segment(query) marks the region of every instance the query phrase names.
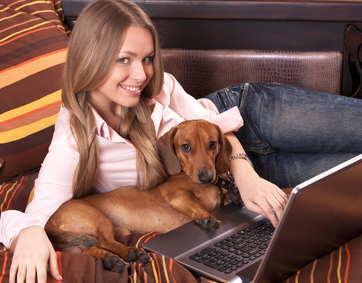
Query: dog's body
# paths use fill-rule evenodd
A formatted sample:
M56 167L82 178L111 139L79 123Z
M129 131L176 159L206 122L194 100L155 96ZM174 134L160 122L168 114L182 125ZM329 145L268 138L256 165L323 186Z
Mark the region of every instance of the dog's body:
M105 262L106 267L118 271L122 270L125 263L118 259L117 255L127 261L136 261L145 262L149 260L148 255L141 250L133 247L126 247L114 239L135 232L159 232L164 233L192 220L198 221L204 228L215 229L221 224L210 212L220 206L223 202L223 197L220 188L213 184L219 173L223 173L229 169L229 163L228 158L231 152L231 146L218 127L205 121L198 120L184 122L170 130L159 142L159 151L171 176L163 183L148 191L140 191L132 187L119 188L111 192L86 196L81 199L73 199L63 204L49 220L45 228L53 244L59 249L66 247L77 247L85 253L101 257Z

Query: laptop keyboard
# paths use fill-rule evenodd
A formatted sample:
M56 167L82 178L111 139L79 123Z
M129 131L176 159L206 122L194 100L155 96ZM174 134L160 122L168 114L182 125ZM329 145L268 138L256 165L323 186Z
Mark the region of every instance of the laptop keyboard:
M274 231L274 228L269 221L267 221L258 226L242 230L212 245L190 256L189 258L224 273L229 274L263 255L264 255L271 238Z

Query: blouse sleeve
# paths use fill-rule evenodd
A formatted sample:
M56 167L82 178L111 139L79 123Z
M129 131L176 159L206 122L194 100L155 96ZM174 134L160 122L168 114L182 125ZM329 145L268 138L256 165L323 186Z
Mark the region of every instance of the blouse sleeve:
M171 74L165 74L165 84L164 91L170 93L170 98L169 107L186 120L203 119L218 125L224 133L236 131L243 125L243 120L239 111L236 106L220 114L217 110L216 106L211 101L206 101L206 99L197 100L193 97L185 92L185 91L176 79Z
M40 170L39 175L35 183L34 197L26 209L25 213L13 210L6 211L1 214L0 225L0 240L8 249L12 241L19 233L24 228L35 225L44 227L49 218L59 207L63 203L72 197L72 181L79 158L79 154L75 147L75 142L65 125L70 122L64 123L68 116L62 114L62 110L58 117L54 134L49 150Z

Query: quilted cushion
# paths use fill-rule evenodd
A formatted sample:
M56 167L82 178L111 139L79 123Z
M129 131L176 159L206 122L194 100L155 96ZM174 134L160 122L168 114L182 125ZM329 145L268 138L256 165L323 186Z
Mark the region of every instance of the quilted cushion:
M61 76L65 59L68 42L67 31L62 23L63 15L59 0L55 5L55 0L51 1L19 0L20 1L2 0L0 4L0 95L1 99L0 112L0 180L8 180L17 175L24 174L39 167L45 156L53 133L53 128L61 102Z

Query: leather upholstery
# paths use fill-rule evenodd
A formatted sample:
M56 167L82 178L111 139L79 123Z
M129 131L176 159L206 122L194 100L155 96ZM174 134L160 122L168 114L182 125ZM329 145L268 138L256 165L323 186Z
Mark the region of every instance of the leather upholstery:
M341 52L309 52L242 50L196 50L174 49L163 49L164 67L166 71L174 75L188 93L197 98L203 97L210 93L231 85L248 82L274 82L288 84L336 94L340 94L341 90L342 70L342 63L343 57Z

